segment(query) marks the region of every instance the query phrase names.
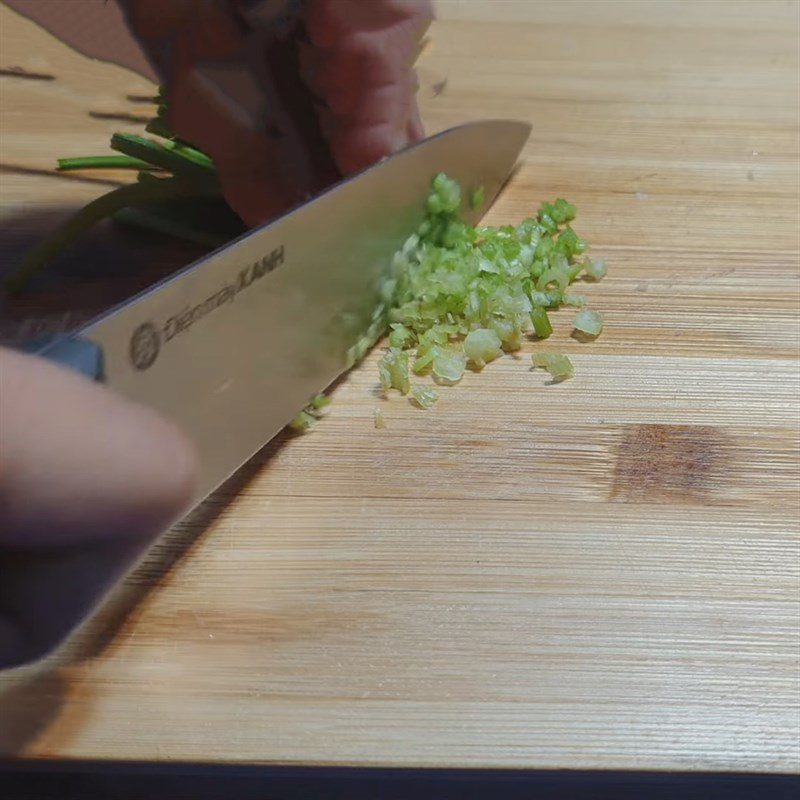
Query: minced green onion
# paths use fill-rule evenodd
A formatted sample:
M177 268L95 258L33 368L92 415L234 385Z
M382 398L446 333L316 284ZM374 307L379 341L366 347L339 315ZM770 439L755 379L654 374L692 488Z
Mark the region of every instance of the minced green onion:
M576 316L573 325L575 330L592 337L596 337L602 332L603 326L603 319L601 314L592 310L582 309Z
M531 318L535 333L538 338L543 339L548 338L552 333L553 329L545 308L541 306L535 306L531 312Z
M393 387L405 395L410 391L409 366L407 353L396 347L391 347L379 361L379 374L382 387L385 392Z
M411 391L412 396L416 404L423 409L428 409L437 401L439 396L435 389L421 385L415 385Z
M317 420L315 417L306 411L302 411L290 422L289 427L296 432L306 432L313 427Z
M588 302L586 296L580 295L564 294L562 297L562 304L571 307L576 307L583 308Z
M573 377L574 372L573 365L567 356L560 354L539 352L532 355L532 363L534 367L545 369L552 376L554 384Z
M414 343L415 337L413 332L401 323L391 323L391 331L389 335L389 342L392 347L403 348L408 347Z
M323 393L319 393L312 400L310 405L314 409L319 412L321 412L329 406L331 402L331 398Z
M426 352L419 354L413 363L412 369L415 374L422 374L429 370L440 349L436 345Z
M434 177L432 184L432 190L428 197L427 206L429 213L434 214L451 214L455 212L459 209L461 201L461 190L459 184L445 175L444 173L440 173Z
M296 432L306 432L312 428L316 423L320 419L325 415L331 402L331 398L323 393L319 393L313 397L304 409L289 423L289 427Z
M587 256L583 265L584 272L590 280L597 281L601 280L607 274L607 268L604 259L600 259L594 260Z
M542 203L539 214L551 219L557 224L562 224L573 220L576 215L576 208L565 200L560 198L553 203Z
M470 196L470 208L473 210L478 210L483 206L485 199L484 189L482 185L473 191Z
M390 350L378 364L384 388L406 387L407 371L397 363L401 352L409 352L414 374L432 374L437 384L455 384L462 378L467 362L479 369L502 354L520 349L529 336L544 340L554 332L548 312L567 305L583 309L587 298L569 293L568 288L584 272L589 280L597 280L605 274L605 262L582 256L588 246L569 225L576 217L576 208L564 199L542 204L536 217L529 217L515 226L469 226L458 218L462 199L459 185L441 172L433 178L426 204L426 218L394 257L392 275L387 281ZM536 363L552 373L555 383L572 376L572 366L566 355L536 354ZM483 201L475 189L469 196L470 208Z
M539 277L536 287L538 291L543 292L547 290L554 282L558 291L562 294L569 284L569 278L566 271L555 267L547 270Z
M488 363L502 355L502 341L494 330L479 328L468 333L463 344L465 355L473 364L476 368L481 369Z
M520 350L528 339L547 339L554 331L548 311L570 306L579 308L574 328L588 335L597 335L602 328L601 315L585 309L586 298L567 290L584 273L589 281L605 276L605 263L582 255L588 246L570 226L577 209L562 198L542 205L536 217L528 217L515 226L469 226L458 217L463 198L459 184L441 172L432 179L424 220L392 258L392 272L385 276L380 286L380 302L368 329L348 351L348 366L360 361L383 331L388 334L388 348L377 362L382 391L397 390L421 408L429 408L439 397L433 386L411 385L411 374L430 375L438 385L455 385L463 378L467 364L478 370L505 353ZM573 367L567 355L535 351L531 364L546 370L556 384L573 376ZM327 400L314 399L293 424L306 431L320 415ZM375 428L386 427L382 410L374 410ZM484 202L477 189L469 194L470 207Z
M434 379L439 383L446 385L452 385L459 382L463 376L466 366L467 358L464 352L456 350L452 348L440 348L433 360L433 370Z

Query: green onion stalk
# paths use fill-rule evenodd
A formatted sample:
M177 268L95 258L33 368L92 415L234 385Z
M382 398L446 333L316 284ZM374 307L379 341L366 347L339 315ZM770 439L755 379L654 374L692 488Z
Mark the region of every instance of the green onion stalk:
M108 217L122 223L155 231L208 247L217 247L245 229L224 200L218 175L213 161L204 153L176 137L165 122L167 108L163 92L159 92L157 116L148 123L145 130L153 138L127 133L114 133L109 146L116 154L58 159L57 168L59 172L84 172L101 169L130 170L137 172L137 181L121 186L87 204L27 253L18 267L6 280L6 288L11 291L23 289L27 282L87 230ZM207 217L221 221L216 227L197 224L198 209L204 209Z

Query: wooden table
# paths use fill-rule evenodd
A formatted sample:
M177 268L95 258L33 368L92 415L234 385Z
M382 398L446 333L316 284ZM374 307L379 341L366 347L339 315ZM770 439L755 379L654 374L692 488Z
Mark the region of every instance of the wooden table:
M0 676L0 754L27 759L121 759L408 766L797 771L800 757L798 475L798 4L794 2L442 1L421 68L423 110L430 131L482 116L530 119L534 126L522 168L490 213L490 223L516 221L558 195L579 206L578 229L611 266L607 280L586 290L606 318L605 334L591 346L569 339L569 311L558 314L553 344L574 358L575 380L553 387L510 356L465 380L425 414L402 399L375 399L377 350L336 389L332 414L311 436L278 439L186 522L176 527L68 646L41 665ZM90 64L6 9L0 9L2 65L56 76L56 80L2 77L3 230L20 233L46 206L83 203L104 188L96 182L60 179L51 172L54 156L105 152L109 133L138 126L99 115L148 112L124 97L153 91L144 81L109 65ZM375 431L371 415L380 403L389 427Z

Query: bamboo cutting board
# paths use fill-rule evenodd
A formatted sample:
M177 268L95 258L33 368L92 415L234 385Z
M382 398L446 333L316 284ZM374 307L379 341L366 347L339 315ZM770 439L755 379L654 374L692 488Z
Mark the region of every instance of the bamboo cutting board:
M376 397L376 353L336 387L332 414L311 436L278 439L163 542L69 645L42 665L0 677L0 755L27 758L93 758L281 763L796 771L800 766L800 631L798 289L798 3L794 2L451 2L443 2L420 68L423 111L430 131L486 115L526 118L535 126L521 169L490 213L490 223L515 222L546 200L564 195L579 206L578 230L610 264L609 278L585 291L606 317L606 331L594 345L569 339L571 312L559 312L551 345L571 355L576 379L554 387L528 368L528 350L468 376L429 412ZM104 152L109 133L138 125L102 116L132 109L124 97L153 89L115 67L89 63L2 8L2 67L55 75L55 80L2 76L4 230L19 233L47 205L84 202L104 188L96 182L58 179L50 172L54 156ZM129 255L130 238L97 245L123 262ZM382 408L388 428L373 429L374 408ZM91 281L81 299L99 303Z

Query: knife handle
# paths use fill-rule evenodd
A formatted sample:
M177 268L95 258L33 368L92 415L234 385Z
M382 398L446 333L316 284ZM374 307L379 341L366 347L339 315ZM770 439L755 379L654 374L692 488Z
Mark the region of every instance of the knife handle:
M78 372L90 380L99 383L104 382L104 362L102 348L90 340L74 335L57 334L41 337L23 344L22 351L42 357Z

